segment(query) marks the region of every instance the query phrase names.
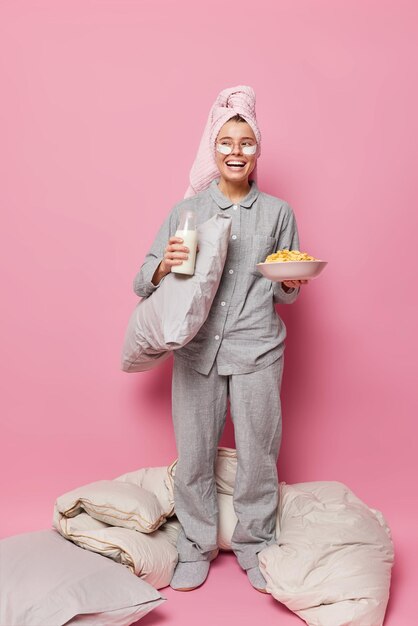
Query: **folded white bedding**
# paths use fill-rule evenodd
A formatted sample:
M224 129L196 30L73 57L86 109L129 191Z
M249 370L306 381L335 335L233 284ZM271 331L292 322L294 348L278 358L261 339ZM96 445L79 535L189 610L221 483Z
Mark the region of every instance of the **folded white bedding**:
M276 543L259 552L260 567L267 581L267 591L301 617L309 626L382 626L387 604L394 553L390 530L381 512L366 505L344 484L334 481L322 481L288 485L284 482L279 483L280 495L276 521ZM112 481L99 481L74 490L58 498L55 503L53 525L63 536L82 547L107 556L125 565L136 574L159 589L169 584L178 558L176 546L180 525L176 518L173 487L176 465L176 460L170 466L140 469L120 476ZM219 446L215 470L219 513L218 544L221 549L230 550L232 536L237 520L233 505L233 496L237 459L235 450Z
M98 481L79 487L58 497L54 503L53 525L64 537L81 547L101 554L127 566L132 572L158 589L165 587L169 584L178 559L176 545L180 524L176 519L166 520L174 514L173 481L172 471L177 461L169 466L142 469L124 474L113 480Z

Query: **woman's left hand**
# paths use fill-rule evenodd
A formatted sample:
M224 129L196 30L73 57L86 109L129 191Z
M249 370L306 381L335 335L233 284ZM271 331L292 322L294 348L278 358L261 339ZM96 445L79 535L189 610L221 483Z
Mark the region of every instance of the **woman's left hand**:
M282 282L282 284L290 288L296 288L303 284L307 284L309 282L306 278L305 280L287 280Z

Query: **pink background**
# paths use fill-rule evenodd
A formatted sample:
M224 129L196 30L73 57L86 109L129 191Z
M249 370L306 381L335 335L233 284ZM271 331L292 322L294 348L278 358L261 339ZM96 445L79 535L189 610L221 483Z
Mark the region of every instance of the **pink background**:
M143 467L169 464L176 456L170 409L172 359L152 372L128 375L118 368L126 323L137 300L131 282L169 208L184 197L190 170L210 107L221 88L247 83L255 89L263 149L258 165L260 190L286 199L296 211L302 250L330 262L323 275L306 286L295 305L278 307L288 329L282 396L284 425L278 477L286 482L340 480L368 504L382 511L394 533L396 558L386 625L401 626L415 623L413 568L417 557L416 521L417 315L416 277L417 257L417 10L414 1L270 1L229 3L213 0L206 5L184 0L0 3L0 100L2 247L2 404L0 537L50 527L55 497L77 486ZM206 623L252 624L255 618L285 626L303 622L271 598L252 591L233 554L221 554L203 587L189 595L163 590L169 601L140 622L144 625ZM233 431L229 421L221 445L234 446Z

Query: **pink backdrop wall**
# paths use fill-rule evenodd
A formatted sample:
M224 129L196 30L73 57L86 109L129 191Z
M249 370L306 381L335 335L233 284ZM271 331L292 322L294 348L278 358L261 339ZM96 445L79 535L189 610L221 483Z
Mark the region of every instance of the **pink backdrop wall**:
M149 465L166 465L177 456L170 413L171 361L149 373L129 375L119 370L120 351L127 320L137 300L131 282L166 213L183 197L208 110L221 88L246 83L255 89L263 145L258 167L260 189L286 199L296 211L302 250L330 262L323 275L306 286L296 304L278 309L288 328L282 397L284 426L278 478L288 481L341 480L368 504L382 511L390 524L399 553L387 623L413 624L408 592L414 587L407 574L416 545L414 517L418 512L416 497L417 340L416 251L417 213L417 14L415 2L290 1L229 4L213 0L205 7L186 0L0 3L0 113L2 350L1 537L50 526L54 498L73 487ZM221 444L234 447L232 425L228 423Z

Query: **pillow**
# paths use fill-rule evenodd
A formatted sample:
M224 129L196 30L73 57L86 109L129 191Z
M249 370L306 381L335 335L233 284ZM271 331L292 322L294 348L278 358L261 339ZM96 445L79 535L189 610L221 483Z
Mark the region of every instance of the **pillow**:
M216 488L218 493L233 495L236 474L237 466L237 454L236 449L226 447L218 446L217 456L215 466L215 470Z
M115 479L116 480L135 484L155 494L162 507L165 516L168 517L174 515L174 503L173 484L172 469L176 461L170 465L172 466L150 467L143 468L125 473Z
M280 482L281 490L276 530L277 542L258 553L261 570L267 581L267 591L312 626L382 626L389 596L390 578L394 555L391 533L382 514L366 505L344 484L334 481L319 481L289 485Z
M149 296L140 300L130 318L123 345L121 367L124 372L136 372L149 370L170 356L171 351L181 348L193 338L206 320L219 285L227 253L231 227L231 217L220 212L197 227L199 251L196 257L195 273L191 276L170 273L164 278L159 287Z
M10 626L69 626L74 624L86 626L129 626L167 600L149 584L135 576L124 566L98 554L80 548L65 539L54 530L44 530L9 537L0 541L0 624Z
M218 522L217 543L219 548L223 550L232 550L231 543L232 536L238 520L234 509L233 500L233 496L217 492L218 514Z
M56 515L57 519L74 517L83 511L93 518L111 525L130 529L145 533L150 533L154 531L166 521L166 517L161 505L155 494L143 488L132 483L113 480L100 480L77 488L58 497L55 503Z
M53 527L66 539L83 548L103 555L123 564L133 573L150 584L157 589L164 588L169 584L178 560L178 553L176 548L177 538L180 531L180 524L174 516L156 531L147 534L121 527L108 525L91 517L86 513L81 513L71 518L58 517L55 508L53 522Z

